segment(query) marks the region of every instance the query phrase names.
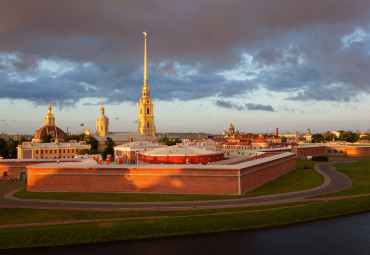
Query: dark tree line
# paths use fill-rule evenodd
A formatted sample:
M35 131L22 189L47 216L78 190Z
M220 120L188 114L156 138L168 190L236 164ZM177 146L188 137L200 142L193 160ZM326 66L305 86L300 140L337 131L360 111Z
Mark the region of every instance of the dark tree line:
M349 131L339 131L340 134L339 137L336 137L336 135L328 131L326 133L322 134L313 134L311 138L311 141L314 143L320 143L326 141L344 141L354 143L352 142L357 142L359 139L359 135L356 133Z
M17 148L19 144L23 144L22 143L27 141L28 140L24 137L22 137L18 140L20 141L17 141L11 138L6 141L2 138L0 138L0 156L4 158L4 159L13 158L17 158Z

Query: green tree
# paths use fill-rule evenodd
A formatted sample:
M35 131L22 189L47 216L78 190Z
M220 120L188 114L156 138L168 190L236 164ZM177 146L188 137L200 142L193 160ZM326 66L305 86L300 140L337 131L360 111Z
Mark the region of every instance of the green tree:
M43 136L42 134L40 138L42 142L43 143L50 143L52 138L53 137L49 134L43 134Z
M313 143L320 143L324 141L325 140L322 134L313 134L311 137L312 144Z
M324 136L325 141L331 141L335 140L333 141L337 140L337 138L335 134L334 134L329 131L328 130L325 134L324 132L323 138Z
M2 156L4 158L8 158L9 156L9 150L7 148L7 142L4 140L6 139L0 138L0 156Z
M159 139L159 142L168 146L177 145L175 144L181 143L181 139L179 138L174 138L171 140L170 140L166 137L162 137L164 138Z
M281 139L282 144L283 143L287 143L287 138L283 136Z
M114 153L114 149L113 149L115 145L115 142L109 137L107 137L106 140L105 145L106 143L106 147L103 152L102 155L103 160L105 160L107 156L108 155L112 155L113 157Z
M85 136L85 139L86 143L91 145L91 149L93 150L97 150L98 148L99 143L98 140L97 141L94 137L90 136Z
M6 148L8 151L8 158L17 158L17 151L18 141L16 141L13 139L8 139L7 143L6 144Z
M356 133L354 133L350 131L339 131L340 133L339 140L341 141L352 142L350 143L357 142L359 139L359 135Z

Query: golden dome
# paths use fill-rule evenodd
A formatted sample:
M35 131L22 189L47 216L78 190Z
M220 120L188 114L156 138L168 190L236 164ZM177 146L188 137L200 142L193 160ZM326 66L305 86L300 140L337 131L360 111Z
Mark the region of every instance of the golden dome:
M142 89L142 91L149 91L149 89L148 85L144 85Z
M88 136L92 135L91 134L91 131L88 129L85 130L85 135Z

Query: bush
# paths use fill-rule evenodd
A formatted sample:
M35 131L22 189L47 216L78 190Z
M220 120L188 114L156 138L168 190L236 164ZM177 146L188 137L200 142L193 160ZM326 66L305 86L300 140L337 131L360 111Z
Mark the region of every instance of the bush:
M330 159L326 156L313 156L312 159L312 161L327 161Z

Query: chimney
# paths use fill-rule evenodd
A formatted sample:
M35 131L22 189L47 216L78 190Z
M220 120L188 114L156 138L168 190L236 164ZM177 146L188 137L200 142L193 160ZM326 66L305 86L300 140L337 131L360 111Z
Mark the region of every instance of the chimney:
M133 142L133 138L132 137L128 138L130 139L130 143L132 143Z
M279 135L278 128L276 128L276 136L278 139Z

